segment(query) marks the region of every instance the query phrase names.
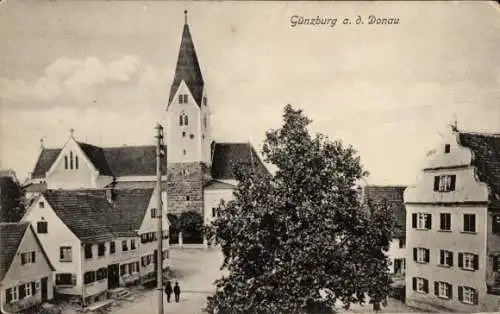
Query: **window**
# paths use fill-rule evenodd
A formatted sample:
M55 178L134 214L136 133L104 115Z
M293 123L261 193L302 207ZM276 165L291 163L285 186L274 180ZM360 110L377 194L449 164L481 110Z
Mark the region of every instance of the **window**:
M455 187L456 175L443 175L439 176L435 176L434 179L434 191L445 192L454 191Z
M66 171L68 168L68 156L66 156L68 155L64 156L64 161Z
M107 278L107 268L101 268L96 271L96 280L99 281Z
M63 262L71 262L72 260L72 247L70 246L61 246L60 249L60 261Z
M497 256L493 256L493 271L498 272L500 272L500 255L495 255Z
M18 288L17 286L12 288L6 289L6 302L9 303L13 302L18 301Z
M74 153L70 152L70 169L73 169L73 154Z
M463 217L463 231L466 232L476 232L475 223L475 214L464 214Z
M180 104L185 103L189 102L188 101L188 95L186 94L179 94L179 98L178 101Z
M91 259L93 257L92 250L92 244L86 244L84 247L85 258L87 259Z
M194 139L195 135L194 137L194 134L190 134L190 139Z
M184 125L188 125L188 116L186 115L184 115Z
M122 251L128 251L128 245L126 240L123 240L122 243Z
M47 233L48 231L48 225L46 221L40 221L38 222L37 223L37 233Z
M216 217L216 208L212 208L212 217Z
M32 296L32 292L33 292L31 288L32 288L32 284L31 282L29 283L24 284L25 296L26 297Z
M493 234L495 234L500 235L500 215L495 215L493 216L492 217L492 230Z
M413 253L414 261L418 262L419 263L429 263L430 259L430 253L429 249L423 248L413 248Z
M452 285L446 282L434 282L434 289L435 295L441 298L452 299Z
M58 273L60 274L56 274L56 285L76 285L76 274L64 273Z
M84 274L84 284L88 284L92 283L96 281L96 273L93 271L89 271L85 273Z
M446 154L450 153L450 144L445 144L444 151L445 155Z
M39 203L39 208L44 208L44 202L42 201L40 202Z
M98 246L98 256L101 257L105 255L105 243L99 243Z
M204 106L207 106L207 98L205 97L203 97L203 102Z
M426 230L427 229L431 229L431 218L432 218L431 214L427 213L413 213L412 216L412 227L418 229Z
M186 155L186 150L183 150L183 155Z
M75 156L75 169L78 169L79 167L79 163L78 156Z
M151 208L151 218L156 218L157 216L156 212L156 208Z
M120 266L120 275L122 276L126 275L126 266L127 265L123 264L121 265Z
M401 249L406 247L406 244L405 237L401 237L400 239L399 237L399 248L401 248Z
M112 240L110 243L110 254L114 254L116 249L115 244L114 240L113 242Z
M423 278L415 277L413 277L413 290L422 293L428 293L428 280Z
M190 196L186 196L186 201L190 201Z
M137 272L139 270L136 267L136 263L130 263L129 266L129 273L132 274Z
M463 269L468 270L478 270L478 263L479 257L477 254L469 253L459 253L458 258L458 266Z
M33 251L29 251L31 252L25 252L21 253L21 265L30 264L34 264L36 261L36 253Z
M179 125L182 126L183 124L183 117L181 114L179 117Z
M187 126L188 124L188 117L186 113L181 113L179 117L179 125L182 126Z
M447 266L449 267L453 266L453 252L445 250L440 250L439 263L439 265L443 266Z
M206 114L203 119L203 122L204 128L207 128L207 119Z
M478 303L478 296L477 292L474 288L463 286L459 286L458 289L458 297L461 302L468 304L472 304L477 305Z
M135 240L133 239L131 239L131 245L130 246L131 250L135 250L136 249Z
M445 231L450 231L451 229L451 214L449 213L440 213L440 230Z
M184 130L182 133L182 137L185 137L186 136L186 132Z
M405 259L403 258L399 258L401 259L395 259L394 262L394 274L397 275L401 275L405 273Z

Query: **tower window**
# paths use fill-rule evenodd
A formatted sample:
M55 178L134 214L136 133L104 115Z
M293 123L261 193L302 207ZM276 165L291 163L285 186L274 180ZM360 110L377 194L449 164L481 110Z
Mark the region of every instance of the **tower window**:
M183 131L182 133L182 137L185 137L186 136L186 132Z
M446 144L445 147L444 151L446 155L447 154L450 153L450 144Z
M182 126L183 124L183 117L181 114L179 117L179 125Z
M183 155L186 155L186 150L183 150Z
M180 104L187 103L188 101L188 95L186 94L179 94L179 102Z
M79 163L78 156L75 156L75 169L78 169L79 167Z
M179 117L179 125L181 126L186 125L187 127L188 123L188 117L185 113L181 113Z
M184 125L188 125L188 116L186 115L184 115Z
M193 139L194 139L195 135L194 137L194 134L190 134L190 138Z
M66 156L68 155L64 156L64 159L65 169L68 169L68 156Z
M73 155L71 151L70 154L70 169L73 169Z

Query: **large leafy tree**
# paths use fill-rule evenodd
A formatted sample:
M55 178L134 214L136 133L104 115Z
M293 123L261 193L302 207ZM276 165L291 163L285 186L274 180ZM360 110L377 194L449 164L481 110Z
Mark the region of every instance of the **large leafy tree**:
M272 177L253 172L253 168L235 170L240 182L234 200L219 207L219 217L212 225L215 239L221 246L224 256L223 268L226 274L216 282L217 289L215 294L208 298L207 311L214 313L312 313L331 312L338 300L347 308L353 303L363 303L367 297L376 309L386 300L389 288L388 259L386 255L391 237L393 225L389 209L381 204L362 204L357 182L368 174L362 169L359 158L352 147L344 147L340 141L331 141L321 135L311 136L307 129L310 121L302 112L287 105L284 111L282 128L267 132L263 148L264 159L278 168Z
M10 177L0 177L0 221L5 222L15 222L19 221L22 217L25 211L24 206L25 201L24 193L21 187L17 181Z

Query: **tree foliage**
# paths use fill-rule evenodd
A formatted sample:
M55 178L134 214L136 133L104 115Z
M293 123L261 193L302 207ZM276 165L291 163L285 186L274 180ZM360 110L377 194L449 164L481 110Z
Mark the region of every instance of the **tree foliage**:
M367 175L360 163L360 159L352 147L344 147L340 141L331 141L321 135L311 136L307 129L310 121L302 112L287 105L284 111L284 123L280 129L267 131L263 149L264 160L277 166L276 174L271 177L256 173L249 169L235 169L239 184L234 200L220 206L218 210L219 216L212 225L215 240L220 244L224 257L222 268L228 273L216 282L216 293L208 299L207 310L212 313L311 313L326 312L333 308L336 301L341 301L347 309L351 303L364 303L367 296L376 307L384 301L388 294L390 278L388 272L389 261L385 254L392 236L392 216L387 207L379 204L362 204L356 183Z
M185 243L197 243L202 241L203 225L203 218L201 214L195 211L188 211L180 214L177 223L177 230L182 231L183 239Z
M18 183L10 177L0 177L0 221L5 222L15 222L19 221L22 217L25 211L25 207L24 205L25 201L24 193L22 189Z

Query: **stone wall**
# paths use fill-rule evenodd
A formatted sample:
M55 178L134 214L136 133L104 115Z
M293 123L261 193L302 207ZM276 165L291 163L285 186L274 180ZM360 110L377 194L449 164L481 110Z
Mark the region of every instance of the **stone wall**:
M190 163L173 163L168 165L167 178L167 200L168 212L174 214L179 214L186 211L195 211L203 215L203 197L204 173L204 166L198 162L192 162Z

